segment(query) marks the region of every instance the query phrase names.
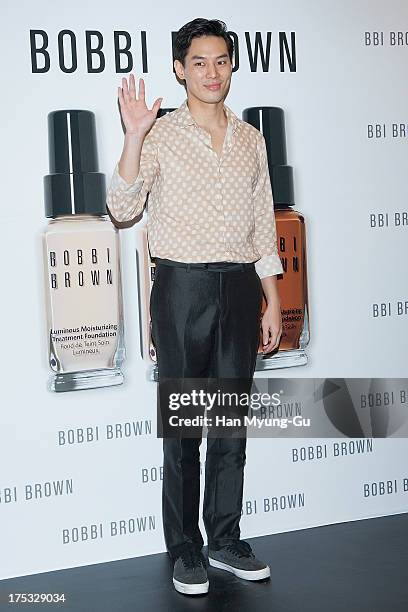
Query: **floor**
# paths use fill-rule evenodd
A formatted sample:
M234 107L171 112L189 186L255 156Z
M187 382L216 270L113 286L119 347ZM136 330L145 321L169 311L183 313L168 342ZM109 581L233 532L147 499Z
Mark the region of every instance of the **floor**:
M186 611L237 612L255 612L269 610L282 612L408 612L408 513L393 516L377 518L295 531L248 540L259 558L267 561L271 568L271 579L260 582L243 581L224 571L209 567L210 590L208 594L194 597L180 594L173 589L171 561L166 553L65 570L56 571L0 581L0 611L12 609L82 612L182 612ZM67 602L59 604L9 604L7 598L9 592L19 593L44 592L65 593Z

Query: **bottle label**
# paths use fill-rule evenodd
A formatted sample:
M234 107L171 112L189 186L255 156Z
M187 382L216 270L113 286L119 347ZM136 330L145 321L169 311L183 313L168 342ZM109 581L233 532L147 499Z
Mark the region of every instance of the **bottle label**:
M116 367L115 358L121 336L122 310L119 262L119 244L117 233L111 230L105 231L77 231L46 234L44 238L44 257L46 258L48 339L50 367L57 373Z

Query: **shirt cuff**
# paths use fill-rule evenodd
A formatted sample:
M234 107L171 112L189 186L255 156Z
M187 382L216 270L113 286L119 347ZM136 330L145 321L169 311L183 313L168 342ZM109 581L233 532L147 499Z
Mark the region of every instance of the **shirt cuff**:
M261 279L270 276L274 275L283 274L283 269L281 261L278 254L276 253L272 255L266 255L256 262L255 263L255 268L258 275Z
M144 180L140 172L136 178L132 183L129 183L122 178L119 173L119 161L115 167L112 177L111 182L111 189L114 193L118 190L119 191L124 191L129 193L138 192L143 184Z

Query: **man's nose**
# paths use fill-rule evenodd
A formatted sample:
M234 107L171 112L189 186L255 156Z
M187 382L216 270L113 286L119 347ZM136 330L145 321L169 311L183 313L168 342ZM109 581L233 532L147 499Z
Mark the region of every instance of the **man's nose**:
M216 77L218 73L216 65L209 63L208 66L207 72L207 76L208 78L212 78Z

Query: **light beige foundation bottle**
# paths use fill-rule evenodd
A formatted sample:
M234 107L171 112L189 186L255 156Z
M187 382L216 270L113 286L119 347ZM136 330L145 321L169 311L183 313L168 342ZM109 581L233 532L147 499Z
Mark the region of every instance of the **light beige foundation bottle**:
M153 285L155 272L155 265L150 256L150 252L148 242L147 226L145 225L137 229L135 234L136 242L137 279L139 302L139 320L141 357L147 362L149 367L148 372L148 378L151 380L158 380L157 360L156 351L151 334L150 300L151 290Z
M119 233L107 214L105 176L98 172L95 121L94 113L86 110L58 110L48 114L49 162L51 173L44 177L45 209L49 222L43 233L43 247L47 334L47 355L52 374L48 382L49 390L59 392L119 385L124 381L121 368L125 355Z

